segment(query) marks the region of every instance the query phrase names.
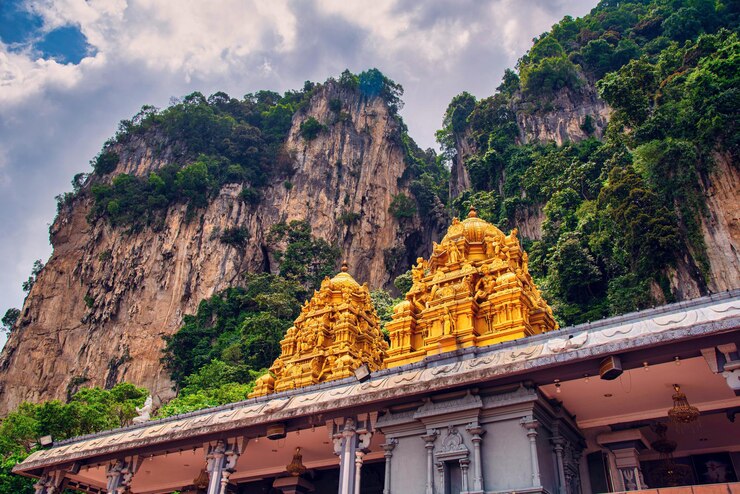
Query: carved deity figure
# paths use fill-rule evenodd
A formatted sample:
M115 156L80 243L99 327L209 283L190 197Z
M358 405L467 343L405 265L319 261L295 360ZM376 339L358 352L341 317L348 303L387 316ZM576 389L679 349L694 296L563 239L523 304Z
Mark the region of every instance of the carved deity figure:
M476 301L480 302L486 299L488 295L492 292L494 287L495 281L491 275L488 266L484 265L481 269L483 276L477 283L475 289L475 295L474 297Z
M421 257L417 257L417 263L412 269L412 278L414 282L419 282L423 278L427 265L426 261Z
M450 242L449 247L448 264L455 264L459 262L461 258L461 254L459 248L455 242Z
M144 423L150 420L153 404L153 400L150 394L146 399L144 404L141 408L135 407L136 411L139 415L131 420L135 424Z
M455 329L453 320L450 312L448 308L443 319L442 335L448 335L453 333Z
M492 237L486 237L485 240L485 253L486 257L490 259L491 258L495 255L494 245L494 241Z

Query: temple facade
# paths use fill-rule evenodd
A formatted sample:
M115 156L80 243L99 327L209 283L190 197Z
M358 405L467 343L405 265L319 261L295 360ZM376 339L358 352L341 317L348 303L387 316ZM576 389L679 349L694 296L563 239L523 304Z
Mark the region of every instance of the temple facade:
M37 494L57 493L66 488L88 493L185 494L329 493L352 494L486 494L502 493L585 494L632 491L689 493L730 494L740 492L736 477L740 468L740 427L735 419L740 407L740 290L567 328L559 328L532 279L515 231L506 235L471 212L467 219L454 222L429 259L419 259L413 270L413 285L387 325L389 345L384 338L366 286L353 280L346 265L338 275L323 282L281 342L282 353L245 401L60 442L32 454L13 471L38 478Z

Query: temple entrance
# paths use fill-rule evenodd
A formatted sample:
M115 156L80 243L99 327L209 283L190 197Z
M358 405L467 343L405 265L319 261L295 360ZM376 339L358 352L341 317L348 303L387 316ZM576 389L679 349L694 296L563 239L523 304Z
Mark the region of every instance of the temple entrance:
M310 470L300 477L312 484L315 493L328 494L339 492L339 467ZM366 462L362 467L361 494L382 494L385 471L385 465L383 461ZM237 485L231 492L235 494L283 494L283 490L272 487L278 477L272 477Z

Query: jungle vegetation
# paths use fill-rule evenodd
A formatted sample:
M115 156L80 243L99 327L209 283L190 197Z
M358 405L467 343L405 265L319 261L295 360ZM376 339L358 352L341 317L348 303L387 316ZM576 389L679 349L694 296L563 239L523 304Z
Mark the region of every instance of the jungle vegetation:
M700 227L701 216L706 213L702 186L718 157L736 165L739 151L737 128L740 49L737 32L739 11L736 2L695 0L604 0L587 16L577 19L567 17L534 40L533 48L519 60L516 71L508 69L494 95L480 100L465 92L452 99L437 137L449 160L456 158L456 140L467 139L476 150L463 161L473 186L451 204L460 215L472 202L481 216L508 231L524 217L540 209L544 214L541 238L523 239L530 256L530 268L561 324L573 324L627 312L672 300L669 277L678 260L687 260L699 287L704 287L709 267ZM521 145L515 112L552 112L551 100L563 91L577 94L584 84L594 84L613 112L603 139L590 138L574 143ZM585 134L594 134L593 118L585 118L582 127Z

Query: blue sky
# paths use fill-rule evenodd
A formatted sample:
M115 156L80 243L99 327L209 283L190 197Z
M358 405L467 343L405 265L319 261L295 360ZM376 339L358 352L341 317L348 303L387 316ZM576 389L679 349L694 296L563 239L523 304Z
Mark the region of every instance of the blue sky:
M52 59L62 63L78 64L85 56L94 54L94 50L87 42L78 25L64 25L56 27L46 26L43 18L40 14L36 13L22 0L2 0L0 4L0 40L11 50L22 51L30 48L38 57L45 59Z
M118 121L133 116L144 103L164 107L171 99L198 90L207 95L221 90L236 97L261 89L283 91L302 87L305 80L322 81L347 69L358 72L375 66L405 88L403 116L414 139L423 147L435 147L434 131L440 127L444 110L453 96L465 90L482 97L492 94L505 68L512 67L536 37L565 15L582 16L595 6L597 0L375 0L371 3L347 0L217 0L206 2L195 0L0 0L0 232L0 316L10 307L23 306L22 281L27 278L35 259L47 260L51 252L47 230L55 215L55 196L71 189L70 181L75 173L89 170L89 161L115 131Z

